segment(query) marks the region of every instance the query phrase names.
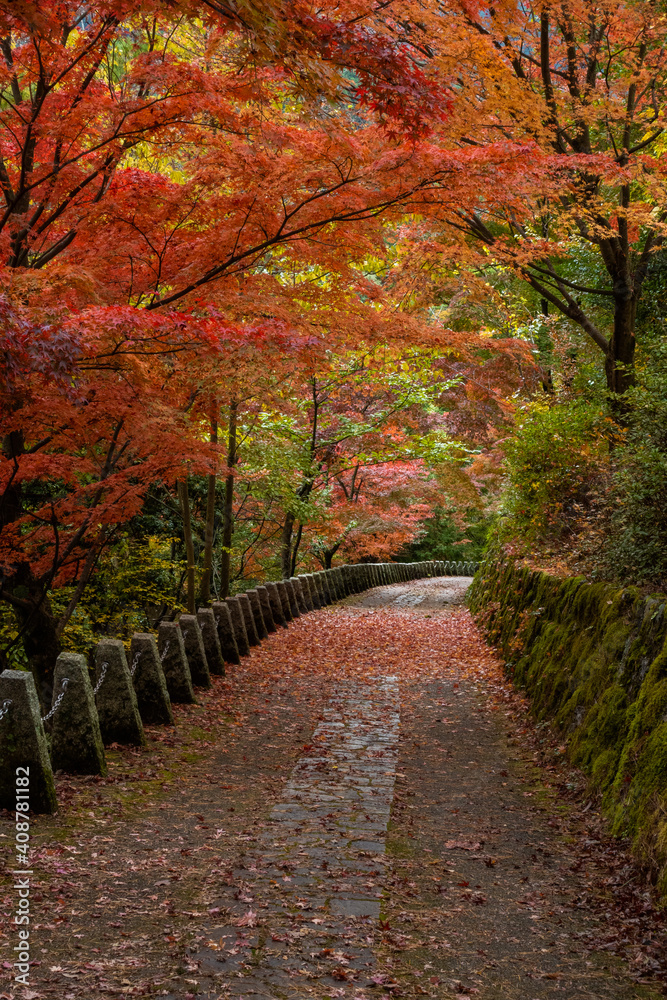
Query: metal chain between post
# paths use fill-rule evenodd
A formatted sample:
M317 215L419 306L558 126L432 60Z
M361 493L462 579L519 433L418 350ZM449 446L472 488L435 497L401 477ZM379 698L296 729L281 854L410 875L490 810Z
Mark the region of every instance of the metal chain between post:
M63 678L62 683L62 690L50 711L41 719L42 723L48 722L58 709L64 697L69 682L69 678Z
M101 672L99 679L93 691L93 697L97 694L105 678L107 670L109 663L105 660L102 665Z
M2 709L1 707L0 712L0 722L9 712L10 708L13 703L11 699L7 699L3 701Z
M135 653L130 671L132 677L134 677L138 666L142 650Z

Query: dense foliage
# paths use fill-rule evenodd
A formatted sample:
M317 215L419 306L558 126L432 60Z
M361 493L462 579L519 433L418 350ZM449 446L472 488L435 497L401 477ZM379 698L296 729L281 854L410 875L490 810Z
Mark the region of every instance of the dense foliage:
M0 189L1 449L0 470L0 661L30 665L45 691L63 641L85 648L100 633L120 634L253 582L343 560L477 555L490 517L501 516L503 536L520 551L558 552L595 570L659 578L664 472L664 368L653 304L662 301L663 190L664 17L649 3L600 7L585 0L554 9L514 3L347 3L218 6L205 0L109 0L83 5L74 0L0 3Z

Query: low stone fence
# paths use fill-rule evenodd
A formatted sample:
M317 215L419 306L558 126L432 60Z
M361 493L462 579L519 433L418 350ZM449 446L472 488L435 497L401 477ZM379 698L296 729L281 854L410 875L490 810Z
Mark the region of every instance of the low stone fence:
M665 595L644 596L637 588L591 582L582 577L561 579L499 559L485 561L468 594L469 606L489 641L500 650L512 680L530 696L532 712L540 719L549 719L562 736L569 759L589 776L591 794L599 797L612 834L630 838L636 854L653 873L662 896L667 900L667 620Z
M174 725L172 703L192 703L195 688L210 688L212 676L220 676L277 628L286 628L292 619L373 587L433 576L473 574L477 564L429 561L416 563L362 563L347 565L261 586L199 610L197 615L182 614L177 622L161 622L156 636L149 633L133 634L128 653L121 640L105 639L98 643L93 653L93 679L85 656L64 651L56 662L51 710L42 718L33 676L27 671L5 670L0 676L0 807L15 809L17 767L30 769L30 807L37 812L53 812L57 806L52 770L86 774L106 775L104 746L113 743L145 745L144 724ZM51 724L49 740L43 726Z

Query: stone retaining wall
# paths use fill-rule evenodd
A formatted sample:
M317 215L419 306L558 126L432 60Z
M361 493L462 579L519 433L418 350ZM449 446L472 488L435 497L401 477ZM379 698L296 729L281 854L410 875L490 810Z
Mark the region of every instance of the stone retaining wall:
M589 776L591 791L599 795L613 834L630 838L636 855L654 872L661 893L667 897L667 624L664 595L646 597L633 587L623 589L602 583L590 583L581 577L560 579L500 560L489 560L480 567L468 595L470 609L491 643L497 647L515 684L529 695L535 716L550 720L563 735L570 760Z

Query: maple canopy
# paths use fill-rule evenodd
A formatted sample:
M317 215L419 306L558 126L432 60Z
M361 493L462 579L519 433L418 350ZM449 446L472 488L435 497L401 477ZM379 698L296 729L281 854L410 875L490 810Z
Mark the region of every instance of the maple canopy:
M518 396L538 384L531 340L465 326L450 330L438 306L442 283L468 268L485 296L488 267L513 268L549 303L583 326L605 354L611 387L622 389L632 360L633 318L648 260L662 240L661 165L662 21L646 5L533 7L529 5L349 1L333 4L134 0L95 2L0 2L0 305L3 327L0 595L17 616L28 657L43 674L101 555L141 515L150 489L184 520L189 602L194 601L196 554L203 551L204 596L208 598L218 549L228 587L234 526L250 532L238 571L275 564L292 573L299 559L386 555L415 536L443 493L431 444L435 433L460 436L463 448L489 448L506 430ZM592 248L586 265L599 281L598 254L610 281L602 288L572 276L567 260L585 244ZM336 383L352 357L378 357L385 361ZM589 304L596 295L614 300L613 330ZM399 395L397 358L411 387L393 420L387 416ZM49 605L55 589L69 587L67 608L57 615ZM208 483L201 512L198 481ZM281 456L270 436L287 443Z

